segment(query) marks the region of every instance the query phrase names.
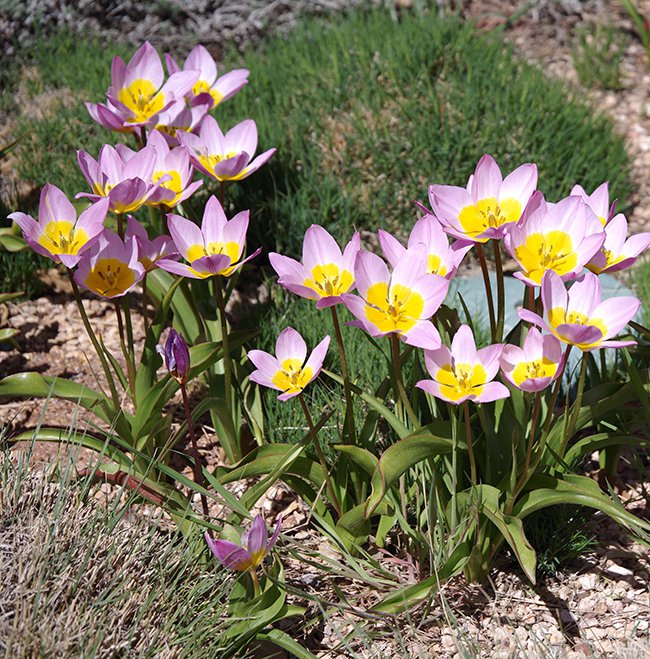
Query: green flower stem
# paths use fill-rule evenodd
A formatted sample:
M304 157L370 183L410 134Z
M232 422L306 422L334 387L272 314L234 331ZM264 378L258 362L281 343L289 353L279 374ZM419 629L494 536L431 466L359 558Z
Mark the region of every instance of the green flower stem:
M342 334L336 306L330 306L331 312L340 359L341 365L341 372L344 383L344 390L346 402L346 411L344 433L344 443L356 444L356 439L354 411L349 372Z
M457 426L458 422L456 406L449 404L451 422L452 438L452 472L451 476L452 480L451 522L451 535L455 533L457 525L457 468L458 446L458 430Z
M147 276L147 272L145 272L142 282L142 308L143 330L146 340L146 336L148 331L148 320L147 313L148 299Z
M550 430L553 414L554 407L560 390L563 377L568 361L571 350L573 346L568 343L564 356L564 362L562 371L557 378L551 397L551 400L548 408L543 431L542 442L544 442Z
M117 220L117 232L121 240L125 240L124 239L123 214L119 213L116 214Z
M220 201L223 208L225 213L225 190L226 184L224 180L219 180L220 186Z
M254 598L257 599L261 597L261 589L260 584L255 567L251 567L248 571L252 581L254 590Z
M494 302L484 250L482 243L475 243L485 287L489 317L491 336L492 341L495 341L496 333L496 324Z
M194 462L194 480L200 487L205 487L205 482L202 471L200 461L200 454L196 437L185 382L179 382L182 395L184 411L192 447ZM210 519L208 504L205 494L200 493L201 503L204 516L206 520Z
M129 351L126 343L124 326L121 307L119 300L114 298L114 304L118 326L122 353L126 362L127 368L129 387L131 393L133 395L135 379L135 373L131 367L132 362L131 361Z
M542 394L539 390L535 395L532 416L531 427L528 441L525 459L523 468L516 482L515 486L506 506L506 511L509 515L517 497L525 485L528 480L528 474L531 461L532 453L537 425Z
M496 336L494 340L498 343L502 342L503 337L505 313L505 299L504 278L502 261L500 249L500 243L498 239L493 239L492 242L494 253L494 259L496 271L497 287L497 317Z
M231 415L233 410L232 403L232 363L230 353L228 327L223 290L222 277L217 275L215 283L215 291L220 322L222 338L222 346L224 367L225 399L227 407Z
M415 429L420 427L419 419L417 418L408 398L403 381L399 342L398 335L394 332L390 334L391 350L394 374L395 384L396 407L398 408L398 415L404 423L407 415L410 419Z
M128 370L130 374L130 379L132 393L135 397L135 385L134 387L136 370L135 353L135 345L130 304L129 298L125 297L124 300L124 312L126 332L128 353ZM136 402L134 398L134 405Z
M565 432L558 456L563 460L568 443L570 439L574 434L582 402L586 377L587 364L587 360L583 351L581 358L581 364L576 397L573 405L573 409L568 426Z
M323 470L326 483L326 487L330 500L336 511L339 517L341 517L342 511L340 503L331 481L327 464L321 447L319 441L316 429L302 394L301 392L298 397L304 413L312 438L313 444L315 449L321 466Z
M77 285L70 269L66 268L67 273L71 284L76 302L82 319L83 324L97 354L101 364L111 392L111 398L116 409L119 409L120 405L118 393L105 355L101 346L93 330L85 310L81 296Z
M470 420L469 405L466 399L463 404L466 434L466 441L470 466L470 477L472 485L477 485L477 471L476 462L473 450L472 441L472 436Z

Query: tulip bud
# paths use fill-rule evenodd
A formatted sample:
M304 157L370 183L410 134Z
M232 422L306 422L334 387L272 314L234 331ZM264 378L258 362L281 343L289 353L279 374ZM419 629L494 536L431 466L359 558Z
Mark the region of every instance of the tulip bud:
M164 349L157 345L157 352L163 356L166 367L172 377L176 379L181 384L185 384L188 378L190 365L190 358L189 349L183 337L176 330L171 329L167 338Z

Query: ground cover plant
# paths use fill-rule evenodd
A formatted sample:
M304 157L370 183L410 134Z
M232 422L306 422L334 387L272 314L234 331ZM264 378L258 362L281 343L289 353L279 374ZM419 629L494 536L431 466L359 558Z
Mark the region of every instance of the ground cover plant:
M169 513L190 543L203 528L207 545L224 566L242 573L229 594L229 614L246 620L228 632L241 647L257 636L268 638L268 625L304 610L285 606L281 558L262 570L281 529L267 530L263 518L246 521L255 502L280 478L309 504L316 524L351 565L370 560L367 547L395 544L415 568L418 582L388 590L372 609L378 613L400 613L432 598L443 581L463 571L469 581L484 581L501 546L507 543L527 578L535 584L537 557L525 535L523 519L557 503L591 506L642 536L650 527L571 466L596 449L614 464L620 445L646 446L635 402L649 406L643 378L625 351L626 380L598 351L634 348L638 340L621 334L640 306L636 297L601 300L600 274L630 267L650 243L649 233L627 238L627 222L611 203L607 184L587 184L578 159L546 179L544 169L515 153L498 164L488 153L473 159L461 182L431 173L421 151L396 185L407 191L421 181L419 216L405 245L388 230L404 223L388 217L372 243L365 234L392 192L400 208L398 188L387 185L365 200L355 197L354 170L319 177L324 202L329 184L349 206L313 208L300 217L283 203L306 188L285 173L272 208L260 198L287 165L279 148L258 149L258 126L248 118L225 131L221 103L234 108L251 70L234 70L222 75L205 49L197 46L185 60L161 56L146 42L129 60L114 59L106 96L88 100L87 111L98 124L127 140L88 151L82 143L76 157L85 182L67 194L52 180L43 187L36 219L19 210L11 215L31 248L62 266L69 278L101 371L96 388L28 372L0 380L0 395L58 397L76 400L97 418L89 430L62 432L51 427L10 438L79 443L105 455L98 473ZM252 333L230 327L225 307L239 277L247 278L260 251L246 246L256 215L240 205L258 199L271 224L257 233L262 245L275 238L269 260L286 295L297 295L312 332L307 341L290 325L278 331L273 351L256 348ZM460 299L444 303L451 279L471 250L484 275L489 339L477 349L473 320ZM272 442L260 387L278 390L280 403L304 414L307 431L296 443ZM87 319L80 287L114 303L122 356L110 353ZM193 425L208 411L228 462L213 469L202 467ZM519 324L505 335L503 258L512 258L523 296ZM190 439L194 481L170 466L170 453L186 433ZM142 291L145 344L140 350L133 337L135 287ZM373 370L348 366L348 347L363 343ZM318 376L327 380L333 403L322 405L307 393ZM208 393L192 410L186 388L193 378L202 378ZM167 406L180 392L186 422L175 428ZM288 635L276 630L268 640L307 656ZM571 352L580 358L574 393L565 377ZM289 154L309 151L299 119ZM237 499L226 486L249 478L259 479ZM591 135L580 106L566 106L580 128ZM383 171L406 154L380 153L377 157ZM338 369L323 368L328 350L338 353ZM446 123L437 134L468 143ZM560 202L549 203L540 191L557 187ZM405 72L389 68L395 83L409 84ZM496 270L496 290L489 284L487 260ZM220 516L210 514L209 497L222 506ZM294 225L291 241L282 229L288 217ZM201 513L192 508L192 494L199 494ZM404 21L406 38L418 24ZM345 71L337 83L358 79ZM468 35L458 52L472 50Z

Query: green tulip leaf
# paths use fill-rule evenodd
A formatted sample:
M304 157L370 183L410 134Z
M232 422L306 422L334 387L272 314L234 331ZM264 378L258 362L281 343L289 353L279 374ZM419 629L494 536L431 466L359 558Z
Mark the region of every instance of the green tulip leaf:
M453 444L451 438L436 436L423 429L410 435L390 446L382 455L378 462L372 478L372 492L365 504L365 515L368 519L373 513L388 491L401 475L416 464L428 458L443 454L452 450Z

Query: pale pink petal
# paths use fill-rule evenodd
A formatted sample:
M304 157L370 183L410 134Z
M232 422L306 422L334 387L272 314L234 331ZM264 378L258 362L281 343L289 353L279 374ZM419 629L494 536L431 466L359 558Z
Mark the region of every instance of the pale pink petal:
M201 229L206 244L212 242L219 242L224 240L224 229L227 223L227 218L220 202L213 194L206 203L203 215Z
M343 251L343 267L352 273L354 270L355 261L357 253L360 251L360 236L359 232L355 232Z
M476 360L483 365L486 373L486 381L491 381L496 375L499 369L499 361L503 348L503 344L495 344L483 348L477 351L476 356ZM457 361L464 361L457 357Z
M577 311L590 318L593 311L602 299L600 282L597 276L592 273L585 273L585 275L575 282L571 287L568 294L568 302L567 311Z
M203 235L198 226L191 221L177 215L172 214L168 214L167 217L169 232L174 242L176 248L187 260L187 255L190 248L194 245L205 245Z
M302 256L304 265L307 271L311 273L314 267L332 263L338 265L342 265L342 255L341 250L338 244L330 234L322 227L318 225L312 225L306 232L304 238Z
M38 218L39 224L43 227L50 222L55 221L66 220L74 224L76 219L76 212L74 207L63 192L55 186L48 183L43 188L41 192L39 204Z
M229 99L244 87L248 82L249 71L246 69L235 69L218 78L218 79L212 88L222 95L220 102L223 102Z
M534 164L524 164L519 167L509 174L503 181L499 189L498 200L501 201L505 199L512 198L516 199L521 203L523 212L530 199L537 185L538 175L537 166Z
M409 330L401 334L406 344L427 350L436 350L442 345L440 334L433 324L427 320L420 320Z
M502 182L502 176L499 168L496 162L492 156L485 154L479 161L468 189L475 203L486 198L498 197L499 189Z
M206 81L210 87L215 81L217 77L217 67L215 61L208 51L203 45L199 44L192 49L185 60L184 69L187 70L200 71L200 80Z
M603 338L607 339L617 335L620 331L636 314L640 306L640 300L635 297L629 296L621 296L607 299L594 308L591 314L591 318L595 320L601 320L608 330Z
M252 564L252 558L249 552L232 542L218 539L211 539L206 531L206 539L213 555L228 569L245 570L249 568Z
M494 401L500 399L508 398L510 396L510 392L506 386L498 382L489 382L484 387L479 395L473 395L469 397L477 402L485 403Z
M367 251L362 250L357 253L354 272L357 289L361 296L365 297L370 287L379 282L389 283L390 279L390 275L386 264L379 256Z
M558 274L549 270L544 273L541 284L541 297L544 309L547 314L552 308L561 308L566 310L568 302L568 295L564 283ZM520 311L520 317L523 318Z
M155 49L149 42L145 42L136 52L126 67L124 74L124 86L128 86L138 79L150 80L156 90L160 88L163 83L164 77L164 72L161 60L159 55Z
M232 128L226 133L224 142L226 152L246 152L251 158L257 149L258 139L258 134L256 125L253 120L249 119L243 121Z
M474 363L477 359L477 352L474 337L471 328L467 325L461 325L454 336L451 345L451 351L455 361L461 363Z
M393 268L394 268L406 251L406 248L393 236L387 232L380 229L378 233L379 242L383 253L386 259Z
M247 544L248 552L253 556L259 552L265 550L268 536L266 525L262 515L258 514L254 519L246 534L242 534L242 543Z
M301 335L293 328L287 326L279 335L277 339L275 348L278 361L282 363L287 359L295 359L299 361L301 365L304 363L307 352L307 347L305 342Z
M313 374L309 381L310 382L317 378L322 368L330 342L330 336L326 336L314 349L305 364L305 368L312 368Z
M252 350L247 353L248 359L255 365L257 372L270 380L274 377L278 370L280 370L281 366L277 359L272 355L262 350Z
M257 156L245 169L245 175L240 178L245 179L256 171L269 160L274 155L277 150L276 148L272 148Z
M601 330L594 326L588 325L564 324L559 324L556 328L557 333L564 342L576 345L587 345L599 342L603 337Z

